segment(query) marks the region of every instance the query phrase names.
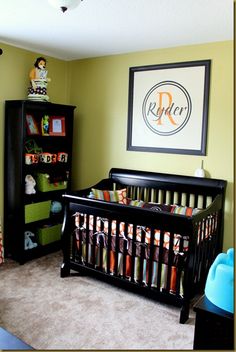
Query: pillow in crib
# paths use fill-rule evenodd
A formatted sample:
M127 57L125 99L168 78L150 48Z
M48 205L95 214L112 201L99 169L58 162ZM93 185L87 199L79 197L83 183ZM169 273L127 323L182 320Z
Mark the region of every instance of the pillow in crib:
M131 206L142 207L144 206L145 202L141 200L137 200L127 199L127 204Z
M127 190L126 188L119 190L109 191L111 190L101 190L93 188L91 190L94 196L94 199L107 201L110 202L114 202L122 204L127 204L127 200L126 196L127 194Z
M171 212L172 207L170 207L172 206L167 204L155 203L149 202L144 204L143 208L149 209L153 211L160 212L164 211L165 212Z
M160 211L171 212L172 207L171 206L171 205L156 203L149 202L145 202L141 200L135 200L127 199L127 203L128 205L135 206L152 210L153 211L162 212Z
M192 216L194 215L202 209L196 208L194 208L185 206L173 205L171 211L171 213L184 215L188 216Z

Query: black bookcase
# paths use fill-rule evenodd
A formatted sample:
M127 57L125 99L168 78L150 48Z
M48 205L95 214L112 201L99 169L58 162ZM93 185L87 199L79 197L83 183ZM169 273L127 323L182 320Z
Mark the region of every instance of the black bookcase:
M74 106L27 100L10 100L5 102L5 129L4 186L4 244L5 256L13 258L22 264L26 261L53 251L60 248L60 238L63 215L62 194L69 190L71 186L72 147L73 133L73 122ZM29 237L29 241L24 240Z

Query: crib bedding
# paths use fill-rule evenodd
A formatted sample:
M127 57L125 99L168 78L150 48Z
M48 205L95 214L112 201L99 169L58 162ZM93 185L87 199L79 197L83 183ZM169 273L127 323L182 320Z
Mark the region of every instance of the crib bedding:
M148 285L149 281L149 269L150 265L152 265L151 287L157 287L157 281L158 265L161 265L161 275L160 290L167 288L168 260L168 250L165 250L163 254L163 259L161 263L156 260L151 261L151 264L149 259L141 258L141 256L135 256L134 261L134 281L140 283L141 281L144 285ZM100 268L102 262L102 269L106 272L108 271L107 262L107 247L100 249L100 245L95 245L94 251L93 248L94 245L90 244L86 245L86 241L85 240L81 242L77 240L77 248L79 251L81 247L81 259L84 264L94 265L95 268ZM124 254L119 251L118 256L117 275L125 278L131 280L132 260L131 254L127 254L125 258L125 274L124 271ZM171 276L170 293L176 293L176 287L177 283L176 278L178 258L175 259L177 260L173 260L173 264L171 267ZM109 274L111 275L115 274L115 251L110 250L110 259ZM183 275L181 275L180 285L181 285L179 293L181 296L183 292L182 287L182 283ZM141 268L141 261L142 263L142 272L140 272ZM85 254L88 250L88 255ZM87 236L83 236L84 238Z
M141 248L144 248L145 252L145 257L149 258L150 254L151 236L151 229L148 227L138 225L134 234L134 224L127 224L127 231L125 230L126 226L125 222L119 222L119 231L118 235L119 239L119 246L118 250L122 253L125 247L131 255L134 243L136 247L136 255L140 257ZM90 244L94 243L93 235L97 235L97 244L102 235L103 239L106 248L108 243L109 220L99 217L94 218L94 216L85 214L75 213L75 226L83 230L83 237L86 236L87 220L87 216L89 216L89 240ZM177 234L173 234L173 251L177 254L180 250L180 240L181 242L181 255L188 250L188 236L181 236ZM116 220L111 220L111 244L112 250L116 251L116 236L117 224ZM160 246L161 232L159 229L154 229L154 239L153 244L156 249ZM163 235L163 248L169 249L170 238L171 234L166 230ZM157 261L158 256L154 252L153 258ZM95 228L94 225L94 219L95 221Z
M93 261L93 245L89 244L87 248L85 241L82 244L82 249L81 258L84 263L92 265L95 264L95 268L100 268L100 264L102 260L102 269L106 272L108 271L107 264L107 249L103 247L102 251L99 250L99 246L96 246L94 251L95 257ZM140 272L141 262L141 258L136 256L134 259L134 281L138 283L142 282L142 284L147 286L149 282L149 275L150 261L146 259L143 259L142 268L142 272ZM161 291L167 289L167 285L168 265L164 263L159 263L156 261L152 261L152 273L150 287L156 288L158 284L158 265L161 265L161 269L160 288ZM124 268L123 261L124 263L123 253L119 252L118 257L118 266L117 275L121 277L125 276L126 279L131 280L132 260L131 255L127 255L125 261L125 275L124 272ZM183 296L183 272L181 272L179 284L177 282L177 267L173 265L171 267L171 275L169 292L176 295L177 289L177 284L179 285L178 295ZM110 253L110 261L109 274L114 276L115 272L115 252L111 250ZM88 262L86 263L86 252L88 249L88 256L87 258ZM164 256L164 257L168 257L168 250ZM78 249L80 248L80 244L77 241Z
M152 252L151 257L151 228L143 226L123 223L122 221L118 225L118 234L117 231L117 221L112 219L110 227L110 248L109 269L108 266L107 255L109 236L109 219L98 217L77 212L75 213L76 237L77 249L81 251L81 258L84 263L87 259L88 263L98 268L101 264L104 271L109 271L112 276L115 272L115 254L118 249L118 256L117 275L124 276L124 251L126 256L125 261L125 277L131 280L132 255L134 255L134 281L138 282L142 281L143 285L148 285L151 280L150 287L157 287L157 281L158 265L161 265L160 291L167 289L167 278L168 270L171 270L169 292L174 294L178 291L179 296L183 294L183 264L186 259L186 252L188 251L189 237L176 234L171 235L167 230L163 234L162 250L161 259L159 258L161 234L160 230L154 229ZM176 213L188 216L195 214L201 210L188 207L181 207L166 205L149 203L148 207L155 211L168 211L173 212L177 209ZM201 239L201 233L204 226L204 239L212 234L218 222L211 215L204 221L204 225L199 225L198 238L198 243ZM131 205L144 207L146 203L142 201L133 201ZM171 266L168 267L170 255L169 252L171 236L172 237L171 250ZM149 266L152 265L151 277L149 279ZM177 270L179 270L178 280L177 278ZM142 269L140 267L142 262ZM102 246L101 250L98 249Z
M181 307L180 318L180 323L184 323L188 318L191 299L204 288L206 277L211 264L218 253L222 250L223 218L223 207L226 184L225 180L207 179L201 179L193 177L120 169L110 169L109 178L102 180L92 187L65 195L65 213L62 237L63 261L61 268L61 278L70 275L70 269L93 276L157 300L176 305Z
M151 239L151 230L148 226L137 225L134 232L134 225L129 223L127 225L127 230L125 222L120 222L118 231L120 248L119 249L122 253L124 246L124 241L126 241L128 251L131 255L133 243L136 243L136 255L139 256L141 248L145 247L145 257L149 258ZM90 241L92 240L93 232L102 235L104 238L104 244L106 247L108 239L109 222L107 218L97 217L95 220L93 215L81 214L78 211L75 215L75 227L86 230L88 221L89 232L90 230ZM209 236L214 232L217 226L217 213L215 214L211 214L198 225L198 234L197 243L199 243L204 236L205 240ZM192 216L201 210L199 209L183 206L171 206L159 204L153 205L153 203L148 203L152 207L149 209L156 211L153 207L158 207L158 211L165 211L168 206L170 213L181 214L187 216ZM189 239L188 235L183 236L174 233L173 238L172 249L175 254L180 253L182 256L188 249ZM116 220L111 220L111 245L113 250L116 251L116 238L117 224ZM160 246L161 232L159 229L154 229L154 241L153 239L154 248ZM170 237L171 235L169 231L165 231L163 238L163 247L169 250ZM158 261L155 256L156 250L154 253L154 260ZM180 251L180 241L181 243L181 254ZM89 217L87 222L87 216ZM95 242L91 242L92 245Z
M165 212L173 214L183 215L189 217L193 216L203 209L202 208L173 204L167 204L151 202L147 202L140 199L127 198L127 189L115 190L114 191L102 190L92 188L91 192L94 198L100 200L113 203L116 202L125 205L139 207L144 209L148 209L154 212ZM199 223L198 242L201 240L203 230L204 228L204 236L208 236L212 231L211 227L217 228L217 213L209 216L201 225ZM137 226L135 241L141 242L142 231L145 231L145 243L151 244L150 243L151 236L149 227ZM108 220L100 218L96 223L97 225L96 231L100 231L104 226L104 232L107 233L108 227ZM168 249L169 245L170 232L166 231L165 230L164 239L164 247ZM160 244L160 230L155 229L154 244L155 246ZM173 249L178 251L179 238L179 234L174 234ZM128 238L133 239L133 224L128 224ZM183 249L184 251L188 250L188 236L185 235ZM120 223L120 233L121 237L126 237L124 234L124 223ZM116 222L112 221L112 235L115 235L116 227ZM90 228L92 230L93 218L90 218ZM104 222L103 227L102 225L99 221ZM83 227L86 224L86 218Z

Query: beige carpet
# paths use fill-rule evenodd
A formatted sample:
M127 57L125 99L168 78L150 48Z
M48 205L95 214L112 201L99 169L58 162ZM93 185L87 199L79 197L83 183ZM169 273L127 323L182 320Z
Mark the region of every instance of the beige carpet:
M61 253L55 253L21 265L9 260L0 267L0 325L23 340L37 350L58 349L68 350L73 349L118 349L127 350L131 349L148 350L184 350L193 348L194 324L194 312L186 324L179 324L179 308L161 304L94 279L90 277L81 276L72 276L64 279L60 278Z

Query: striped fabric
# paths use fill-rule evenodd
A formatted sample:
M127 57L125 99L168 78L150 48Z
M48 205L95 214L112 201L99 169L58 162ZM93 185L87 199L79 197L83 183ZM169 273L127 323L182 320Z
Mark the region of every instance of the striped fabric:
M143 284L148 285L149 273L149 261L143 258L143 269L142 273L140 272L141 258L135 256L134 263L134 280L137 282L142 280ZM161 263L161 267L160 287L161 291L166 288L167 284L168 265ZM176 294L177 274L177 269L175 266L171 266L170 292L170 293ZM152 262L152 270L151 287L157 287L158 279L158 265L160 265L158 262ZM82 241L82 257L85 262L86 258L86 248L88 248L88 262L93 265L92 256L92 245L89 243L87 247ZM130 255L126 255L126 277L130 279L131 275L132 259ZM124 261L122 253L118 253L118 274L122 276L123 274L123 267ZM110 269L112 275L115 271L115 252L110 251ZM102 268L107 272L107 250L103 247L102 256ZM100 266L100 258L101 254L96 245L95 252L95 266L98 267ZM183 296L183 272L180 279L180 290L179 294Z
M150 228L141 226L136 226L136 242L141 242L142 236L142 231L145 231L145 243L150 245L151 233ZM104 233L108 233L108 227L109 221L103 218L99 218L95 218L96 224L96 232L104 231ZM160 243L160 230L155 228L154 233L154 245L159 247ZM163 247L169 250L170 234L167 230L164 234L164 240ZM174 251L179 251L179 235L174 233L173 248ZM120 221L119 228L119 236L123 238L126 237L125 232L125 223ZM127 236L131 241L134 237L133 231L134 233L133 224L128 224ZM111 221L111 235L114 236L116 235L116 220ZM94 226L93 225L94 221L94 217L91 215L89 215L89 230L93 231ZM75 217L75 223L77 227L80 227L80 218L81 214L76 212ZM81 227L84 229L86 229L87 218L88 214L83 214L83 223ZM183 245L183 251L187 251L189 242L187 238L184 238ZM101 225L103 221L103 226Z
M110 202L114 202L122 204L127 204L127 197L126 199L127 192L126 188L119 190L112 191L108 190L101 190L93 188L91 190L94 196L94 199L107 201Z
M143 207L145 203L144 201L140 200L129 200L128 205L132 206Z
M172 205L171 213L183 215L190 216L196 215L195 214L200 211L200 209L196 208L189 207L185 206L180 206L174 205L173 207Z

